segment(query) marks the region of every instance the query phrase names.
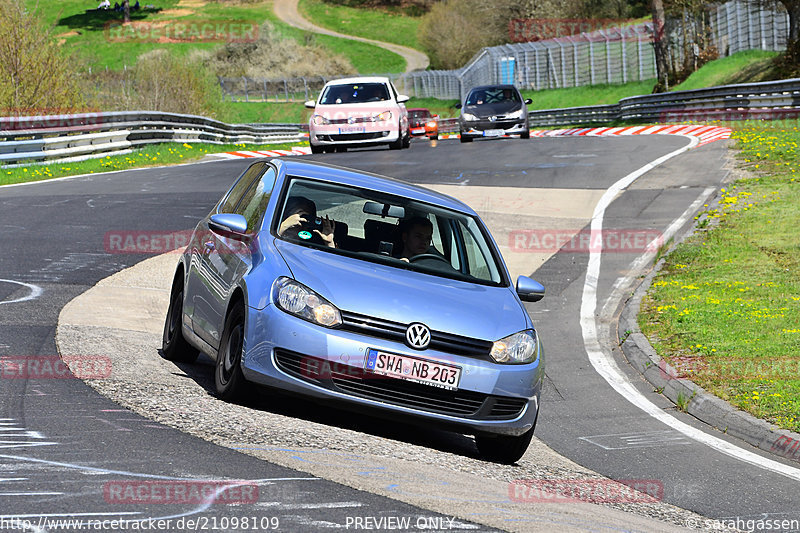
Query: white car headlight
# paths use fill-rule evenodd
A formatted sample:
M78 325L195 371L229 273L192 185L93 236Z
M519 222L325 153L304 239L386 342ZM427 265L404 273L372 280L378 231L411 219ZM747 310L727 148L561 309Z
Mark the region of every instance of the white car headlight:
M530 363L536 360L538 356L537 342L535 330L530 329L508 336L493 343L491 355L494 360L499 363L508 363L513 364Z
M507 118L512 119L522 118L523 116L523 109L520 109L520 110L510 113L506 115Z
M469 121L477 121L479 120L478 117L472 114L468 113L462 113L462 116L464 120Z
M374 121L379 122L387 121L391 119L392 115L391 111L385 111L375 117Z
M287 277L280 277L274 282L272 293L274 303L284 311L319 325L327 327L336 327L342 324L340 311L335 306L312 290L297 282Z
M312 118L313 123L317 125L325 125L330 123L328 119L321 115L314 115Z

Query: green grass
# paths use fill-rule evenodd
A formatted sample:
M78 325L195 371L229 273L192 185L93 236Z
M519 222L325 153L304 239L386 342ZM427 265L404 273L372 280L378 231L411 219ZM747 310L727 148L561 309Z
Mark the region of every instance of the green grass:
M709 62L693 73L683 82L671 90L687 90L704 88L714 86L742 83L753 83L772 79L772 60L780 54L776 52L757 50L748 50Z
M638 82L631 82L626 84L610 85L606 84L534 91L522 91L523 97L532 99L533 103L527 107L531 110L554 109L561 108L599 105L616 104L620 99L632 96L637 96L651 93L655 83L655 79Z
M146 147L124 155L110 155L102 158L70 163L55 163L44 165L31 165L23 167L9 168L0 167L0 185L38 181L67 176L107 172L127 169L180 164L199 159L209 154L240 150L246 145L242 144L216 145L198 143L192 144L165 143ZM308 142L265 145L247 145L247 150L264 150L287 149L298 146L307 146Z
M800 312L800 167L798 163L799 123L795 121L735 124L734 137L740 150L740 164L751 169L753 177L742 179L724 190L717 205L709 205L698 219L699 231L668 256L665 268L658 275L643 305L640 323L658 353L683 375L736 406L783 428L800 431Z
M120 38L114 39L112 29L122 14L111 11L86 13L86 9L95 8L99 1L73 0L44 3L34 0L26 0L28 7L35 10L47 26L53 27L53 35L63 42L63 47L93 70L104 69L118 70L135 64L137 56L154 49L165 48L181 56L195 49L211 50L221 45L221 42L157 42L159 26L153 26L150 34L139 25L138 33L120 33ZM200 7L192 7L185 13L168 12L177 8L178 0L140 0L140 5L153 4L157 10L131 11L132 20L139 24L156 24L171 21L176 24L197 25L207 21L228 23L225 27L233 37L240 37L239 28L229 23L252 24L257 29L266 19L273 23L276 32L302 43L315 42L335 53L346 56L357 70L364 73L401 72L405 70L405 61L398 55L370 44L332 37L316 35L289 26L275 18L270 1L265 2L237 4L210 2Z
M396 10L392 11L380 9L364 9L335 5L319 0L299 0L299 10L303 16L317 25L341 33L381 41L398 44L423 51L417 40L417 27L421 18L408 16Z
M281 36L294 39L298 42L319 44L334 53L343 55L349 59L351 63L358 72L363 74L380 73L399 73L405 71L406 61L399 55L371 44L340 38L307 32L290 26L282 22L275 16L269 3L269 8L263 12L264 18L272 23Z

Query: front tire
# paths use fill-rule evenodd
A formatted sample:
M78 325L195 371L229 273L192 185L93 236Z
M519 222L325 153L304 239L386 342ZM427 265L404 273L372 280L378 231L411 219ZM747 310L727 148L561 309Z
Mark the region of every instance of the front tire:
M525 453L532 439L536 425L536 419L532 426L528 431L521 435L515 436L484 434L479 434L475 436L475 441L479 452L482 457L487 460L503 464L512 464L517 462Z
M530 139L530 130L526 127L525 131L520 135L520 138L523 139Z
M322 146L317 146L312 144L310 145L311 149L311 153L314 154L318 154L323 153L324 149Z
M473 141L472 137L468 136L465 136L462 132L460 135L460 141L461 143L465 143L472 142Z
M245 315L243 306L240 301L231 310L226 319L220 346L218 351L215 369L215 384L218 398L228 401L238 400L243 396L246 383L241 367L241 363L244 343L245 329Z
M199 355L199 351L188 343L184 337L182 332L183 300L184 290L182 276L177 276L173 284L170 295L170 302L166 316L164 329L162 337L162 345L161 356L170 361L190 363L195 361Z

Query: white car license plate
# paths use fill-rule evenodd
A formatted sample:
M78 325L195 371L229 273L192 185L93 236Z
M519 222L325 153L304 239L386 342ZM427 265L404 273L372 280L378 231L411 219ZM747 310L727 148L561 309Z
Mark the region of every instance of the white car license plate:
M457 390L461 372L461 368L456 366L443 364L427 360L369 349L366 364L366 370L378 375L396 378L450 390Z
M484 131L484 136L488 137L492 137L503 136L505 133L505 131L501 129L490 129Z
M345 126L339 128L339 132L340 134L347 133L365 133L365 127L361 126Z
M425 133L425 129L423 128L414 128L411 130L412 134L421 134Z

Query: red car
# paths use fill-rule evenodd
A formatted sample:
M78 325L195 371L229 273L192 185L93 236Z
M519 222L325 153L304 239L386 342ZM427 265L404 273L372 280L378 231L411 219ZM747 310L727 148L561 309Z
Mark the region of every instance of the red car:
M432 140L438 140L438 115L431 114L429 110L425 108L412 108L408 110L408 116L410 132L412 136L427 136Z

